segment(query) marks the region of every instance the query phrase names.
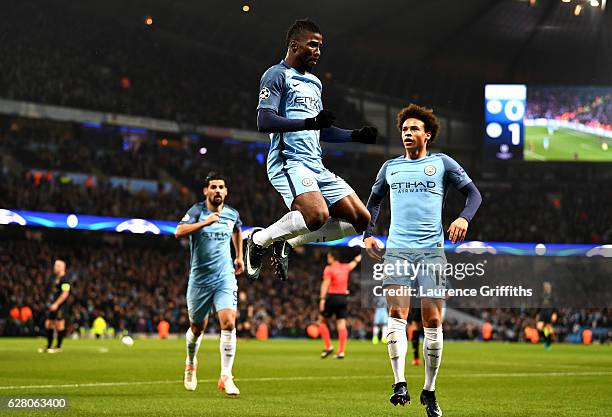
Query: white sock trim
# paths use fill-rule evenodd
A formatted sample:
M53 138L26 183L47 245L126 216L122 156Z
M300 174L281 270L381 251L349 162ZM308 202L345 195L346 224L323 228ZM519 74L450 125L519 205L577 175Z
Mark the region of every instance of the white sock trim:
M389 317L388 322L388 334L386 335L387 341L388 351L395 379L395 383L401 382L405 382L405 367L406 355L408 348L406 329L407 321L405 320L392 317Z
M236 330L235 329L231 330L221 330L220 343L221 367L221 376L232 376L232 369L235 357L236 351Z
M203 337L203 333L202 332L198 338L196 338L190 327L186 333L186 353L187 351L186 364L189 365L194 365L196 360L198 351Z
M305 233L288 240L288 243L294 248L310 242L327 242L336 240L347 236L356 235L357 233L352 224L342 219L330 217L324 225L318 230Z
M268 227L255 233L253 236L254 243L265 248L269 247L273 242L281 240L288 240L295 237L309 232L302 214L299 211L295 210L287 213L280 219Z
M423 389L430 391L435 391L435 384L438 371L441 363L443 350L443 331L442 326L435 328L423 328L424 333L423 352L423 356L425 364L425 381Z

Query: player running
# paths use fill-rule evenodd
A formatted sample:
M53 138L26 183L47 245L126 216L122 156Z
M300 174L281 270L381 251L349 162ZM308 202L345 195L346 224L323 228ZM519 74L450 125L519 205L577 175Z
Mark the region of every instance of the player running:
M435 139L439 129L439 123L432 110L412 104L400 111L397 117L397 126L400 131L406 154L385 162L377 175L367 206L372 216L372 220L364 235L366 249L372 256L380 258L376 241L371 237L384 197L390 192L391 222L384 263L394 265L403 263L431 265L435 268L423 268L412 276L398 272L385 276L382 289L387 290L387 302L389 306L388 341L388 351L395 378L391 403L403 405L410 402L404 371L407 348L406 326L410 307L410 296L390 297L389 290L401 290L412 286L418 291L443 290L446 286L446 277L442 274L435 274L436 270L441 271L446 262L444 251L444 235L442 227L442 210L445 194L450 184L467 197L465 208L448 229L449 238L453 243L464 240L469 221L473 218L481 202L480 193L462 168L451 158L444 154L429 154L426 149ZM435 293L421 299L422 318L424 329L423 353L425 365L425 382L420 398L429 417L443 415L435 397L435 381L441 361L443 346L442 322L443 294L438 298Z
M236 351L236 332L235 327L237 303L237 286L236 275L243 273L241 221L237 211L224 203L228 193L227 183L224 177L211 171L205 179L203 191L206 200L193 205L177 226L175 235L178 239L189 235L191 258L191 264L187 292L187 304L190 323L190 327L186 334L187 355L184 378L184 385L187 390L194 391L197 386L196 372L198 364L196 356L202 340L202 334L207 324L208 316L213 306L218 315L221 331L220 343L221 363L221 373L217 387L230 396L238 396L240 391L233 381L232 369ZM230 241L234 244L236 257L232 263Z
M348 289L349 273L354 270L361 260L361 255L357 255L350 263L343 263L339 262L339 256L337 251L332 250L327 255L327 265L324 270L320 291L319 318L319 331L324 344L324 349L320 356L323 359L330 355L334 349L331 343L330 332L326 321L335 315L336 319L336 327L338 332L339 346L338 352L335 356L336 359L344 359L347 336L346 319L348 315L347 307L349 290Z
M74 280L74 275L68 275L66 272L66 262L60 259L54 261L53 274L50 280L50 296L48 305L47 316L45 320L45 325L47 340L47 347L38 349L39 353L57 353L62 351L62 343L66 333L66 325L65 321L69 314L69 305L68 300L72 283ZM54 337L54 330L57 334L56 348L52 348Z
M323 41L321 31L316 24L308 20L298 20L289 28L286 40L287 52L284 60L268 69L261 78L257 121L259 131L270 133L271 143L267 161L267 171L270 182L281 195L290 211L279 220L265 229L255 228L248 238L245 251L246 274L251 279L259 279L263 255L268 247L273 246L272 262L280 279L286 280L288 272L288 257L292 248L313 241L332 241L365 230L370 219L367 209L350 186L341 178L323 167L320 141L375 143L377 134L376 127L366 126L358 130L347 130L332 126L335 117L329 110L324 110L321 97L322 83L311 71L320 58Z

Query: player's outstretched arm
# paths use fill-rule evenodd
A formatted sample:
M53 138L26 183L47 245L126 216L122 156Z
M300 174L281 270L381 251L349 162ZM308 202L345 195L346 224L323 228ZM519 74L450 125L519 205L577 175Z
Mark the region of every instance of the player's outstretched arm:
M464 208L457 219L451 224L447 232L449 239L452 243L462 242L466 235L469 223L476 213L482 201L482 197L479 191L472 181L458 190L466 197L466 203Z
M386 180L386 171L389 161L387 161L381 168L378 173L370 195L367 202L366 207L371 216L370 222L363 235L366 251L370 257L380 261L382 259L378 245L375 238L372 236L380 211L382 203L389 189L389 186Z
M200 229L218 221L219 221L220 215L218 212L215 212L210 215L203 221L195 223L183 223L178 225L175 232L175 237L178 239L185 237L191 234Z
M377 136L378 132L376 127L372 126L365 126L360 129L352 130L342 129L335 126L331 126L321 130L320 140L325 142L332 143L358 142L361 143L372 144L376 143Z
M326 266L326 268L324 271L324 275L322 283L321 282L319 305L319 311L322 312L325 310L325 302L331 281L331 277L329 273L329 271Z
M273 109L258 109L258 115L257 119L258 131L268 133L275 133L292 132L306 130L319 130L327 128L331 126L335 120L333 113L327 110L323 110L316 116L312 118L300 119L291 119L281 116Z
M361 254L358 254L349 264L349 266L351 271L354 270L361 261L362 257Z

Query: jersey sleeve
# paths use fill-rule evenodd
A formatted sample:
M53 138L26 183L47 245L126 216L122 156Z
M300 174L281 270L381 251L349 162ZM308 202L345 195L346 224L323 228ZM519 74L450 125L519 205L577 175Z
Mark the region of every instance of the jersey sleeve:
M372 217L363 235L363 240L373 235L374 230L380 211L383 200L389 190L389 186L386 180L386 171L389 161L386 161L379 171L367 202L366 207Z
M193 224L197 222L202 211L200 204L194 204L188 211L178 224Z
M68 292L72 289L72 285L76 279L76 274L72 273L68 273L61 279L59 287L62 292Z
M323 273L323 280L331 280L332 276L332 274L329 266L326 266Z
M386 172L389 161L388 161L383 164L378 173L375 181L372 187L372 193L382 197L386 195L389 189L389 186L386 180Z
M265 72L262 77L260 82L259 103L257 109L269 109L278 112L283 90L285 80L284 73L280 68L272 67Z
M239 230L243 223L242 222L238 211L236 211L236 218L234 226L234 230Z
M461 188L473 181L469 177L465 171L455 160L448 156L444 154L440 154L444 163L445 175L446 180L451 184L457 189L461 189Z

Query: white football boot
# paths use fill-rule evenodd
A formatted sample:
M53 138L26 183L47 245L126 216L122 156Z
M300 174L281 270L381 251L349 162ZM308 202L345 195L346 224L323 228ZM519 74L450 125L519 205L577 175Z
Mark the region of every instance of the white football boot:
M195 391L197 386L197 378L196 374L197 366L197 360L195 360L193 365L185 364L184 382L184 386L186 390L191 391Z
M218 388L223 391L224 391L226 395L231 396L240 396L240 391L233 381L233 376L222 375L219 379L218 384Z

